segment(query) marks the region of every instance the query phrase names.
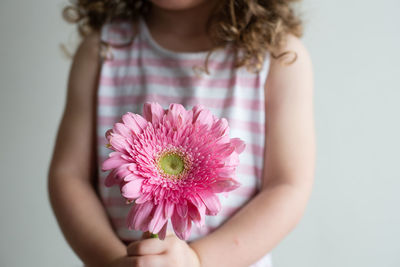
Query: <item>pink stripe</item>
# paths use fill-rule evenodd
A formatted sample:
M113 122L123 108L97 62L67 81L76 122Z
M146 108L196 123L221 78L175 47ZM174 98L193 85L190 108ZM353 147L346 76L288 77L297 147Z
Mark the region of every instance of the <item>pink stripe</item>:
M130 76L128 75L111 77L102 75L100 78L100 85L107 86L129 86L142 85L144 84L149 85L154 84L166 86L179 87L187 87L191 86L213 88L231 88L235 85L242 87L254 89L260 89L259 76L249 77L243 77L233 76L229 78L209 79L204 79L200 77L194 76L169 77L165 76L160 76L148 74L144 75Z
M199 66L204 67L204 60L192 59L182 59L178 61L165 58L141 58L140 60L124 59L116 59L111 61L107 61L105 64L111 67L135 67L146 66L168 68L183 68L181 67L191 68L194 66ZM222 70L231 69L235 61L229 60L231 61L226 61L208 60L208 66L209 70Z
M184 96L178 97L166 95L156 94L146 94L148 95L129 96L109 97L103 96L99 96L99 105L112 106L131 105L138 104L149 101L159 102L162 106L163 104L167 105L170 103L184 103L187 105L192 105L201 104L207 106L211 108L215 108L224 109L232 107L239 107L250 110L263 111L264 109L264 102L259 100L251 100L241 99L233 97L227 97L224 99L219 99L203 97Z
M240 129L244 129L248 130L253 133L261 134L264 133L265 129L263 128L265 128L264 124L263 124L256 122L251 122L235 119L230 118L228 121L230 126L235 126L231 128Z
M254 176L258 178L262 177L261 176L262 170L256 166L249 165L241 163L240 163L237 169L237 173L240 174L244 174Z
M245 146L248 146L249 152L250 150L252 154L257 156L260 157L264 157L264 147L257 144L249 144Z

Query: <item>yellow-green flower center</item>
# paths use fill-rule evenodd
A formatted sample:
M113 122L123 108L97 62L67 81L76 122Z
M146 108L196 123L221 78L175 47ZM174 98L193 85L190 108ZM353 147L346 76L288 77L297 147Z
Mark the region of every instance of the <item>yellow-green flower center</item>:
M168 148L163 151L161 151L157 154L155 159L157 168L163 178L174 180L180 180L185 178L190 170L192 164L192 160L190 155L185 152L182 148Z
M173 153L167 153L161 156L159 160L159 166L163 171L165 174L172 175L178 175L183 172L183 171L185 167L184 160L181 156L177 154L172 152Z

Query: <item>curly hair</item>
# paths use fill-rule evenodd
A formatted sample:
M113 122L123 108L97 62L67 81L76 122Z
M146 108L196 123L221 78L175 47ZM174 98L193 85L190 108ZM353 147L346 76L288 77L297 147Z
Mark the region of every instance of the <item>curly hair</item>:
M233 43L236 55L239 50L243 52L240 57L236 57L235 68L245 66L248 71L257 72L261 69L266 52L270 52L272 57L276 59L292 53L294 55L291 61L285 64L290 64L297 60L297 54L291 50L279 53L285 44L287 35L292 34L298 37L303 35L302 21L295 13L292 3L300 0L219 0L207 22L206 29L214 45L207 55L205 62L205 72L209 74L207 66L209 56L216 49L224 46L229 43ZM150 0L70 0L74 1L63 10L64 18L69 22L77 24L80 35L85 36L93 31L99 31L106 22L116 19L134 20L140 15L150 11L151 5Z

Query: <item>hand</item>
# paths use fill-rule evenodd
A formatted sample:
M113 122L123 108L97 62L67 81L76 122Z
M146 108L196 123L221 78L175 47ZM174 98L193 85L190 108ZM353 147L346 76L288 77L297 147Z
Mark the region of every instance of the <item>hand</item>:
M118 258L107 264L106 267L129 267L138 266L134 264L136 259L133 257L125 256ZM88 267L90 266L86 266L84 267Z
M198 257L194 250L184 241L179 239L173 233L166 236L165 240L160 240L157 238L153 238L136 241L129 244L127 248L127 252L129 259L133 259L134 264L130 265L137 267L200 267L200 262Z

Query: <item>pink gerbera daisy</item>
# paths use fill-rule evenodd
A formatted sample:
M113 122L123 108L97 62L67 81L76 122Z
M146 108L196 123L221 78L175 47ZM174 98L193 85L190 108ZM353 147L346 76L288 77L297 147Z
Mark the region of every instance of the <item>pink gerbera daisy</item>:
M106 186L119 185L123 197L129 202L135 202L129 213L127 220L129 229L134 229L159 234L160 239L164 239L169 219L177 236L181 239L187 240L190 234L192 222L201 227L204 223L205 215L215 215L222 209L217 193L228 192L235 189L240 185L235 179L235 171L239 161L238 155L244 150L245 146L244 142L238 138L230 138L228 123L225 118L219 119L201 105L196 105L190 110L186 110L181 104L171 104L166 111L157 103L145 103L143 107L143 117L129 112L122 116L122 120L106 133L106 137L109 142L109 147L114 150L104 162L102 166L103 171L111 170L105 181Z

